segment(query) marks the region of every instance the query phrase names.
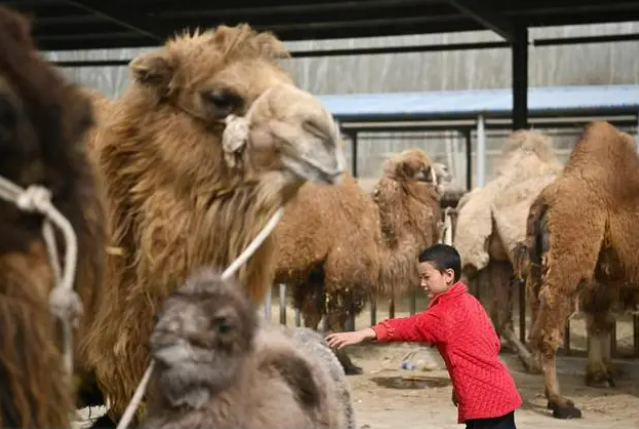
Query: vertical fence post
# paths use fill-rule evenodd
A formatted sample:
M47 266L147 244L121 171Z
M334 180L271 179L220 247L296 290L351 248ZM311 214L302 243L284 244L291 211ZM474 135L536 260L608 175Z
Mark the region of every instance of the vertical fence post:
M519 279L519 313L520 321L519 319L520 333L520 341L525 344L526 342L526 312L527 308L526 297L526 286L525 281Z
M272 301L272 284L271 287L267 290L265 298L264 307L264 317L267 322L271 322Z
M286 312L287 308L287 303L286 284L282 283L278 285L279 287L280 320L280 324L287 325L287 316Z
M389 305L389 318L393 319L394 317L395 319L395 296L393 295L390 300Z
M369 300L370 314L370 322L371 326L373 326L377 324L376 310L376 300L374 296L371 296Z
M300 310L296 308L295 311L295 323L296 327L301 327L301 317Z

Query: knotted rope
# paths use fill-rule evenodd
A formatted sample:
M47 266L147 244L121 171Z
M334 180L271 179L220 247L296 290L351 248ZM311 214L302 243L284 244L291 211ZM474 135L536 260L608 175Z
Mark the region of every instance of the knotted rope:
M77 263L77 237L70 222L52 205L50 190L36 184L24 189L7 179L0 176L0 198L16 205L20 210L31 213L39 213L44 215L42 230L55 280L55 286L49 296L49 304L52 314L62 321L64 337L63 352L64 366L69 376L73 376L72 327L82 313L82 304L80 298L73 289ZM51 224L56 226L61 230L65 244L65 267L61 270L54 231Z

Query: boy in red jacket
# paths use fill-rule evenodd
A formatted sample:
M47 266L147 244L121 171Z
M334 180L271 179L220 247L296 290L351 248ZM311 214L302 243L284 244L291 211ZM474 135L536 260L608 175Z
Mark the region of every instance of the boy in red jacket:
M461 270L460 256L454 247L438 244L425 249L419 256L418 270L420 275L420 284L431 300L425 311L409 317L386 320L372 327L353 332L329 334L326 339L330 346L340 348L367 340L429 343L437 347L447 366L453 385L453 402L458 408L458 423L466 423L466 429L515 429L514 410L521 406L522 401L510 372L498 357L500 342L489 318L480 302L469 293L465 285L459 281Z

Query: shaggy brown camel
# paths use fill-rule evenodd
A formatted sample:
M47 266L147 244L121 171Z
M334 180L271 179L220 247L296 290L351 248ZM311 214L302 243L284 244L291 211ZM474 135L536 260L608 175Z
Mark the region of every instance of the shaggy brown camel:
M545 392L554 417L561 418L581 417L581 412L572 402L561 395L556 371L555 354L562 341L567 319L578 309L586 314L589 339L589 358L586 380L588 384L600 385L603 381L613 384L610 362L610 335L614 320L610 315L611 306L620 300L625 307L633 306L636 311L639 268L636 255L639 238L635 227L639 221L639 160L634 139L605 122L597 122L588 125L572 152L562 174L539 194L530 210L527 222L525 246L528 250L529 263L527 280L534 322L530 335L530 342L535 354L531 364L540 366L545 378Z
M386 161L384 173L371 196L364 191L351 176L346 176L343 184L328 188L307 184L300 191L296 199L288 207L285 215L275 232L277 239L277 266L275 282L292 285L295 306L303 315L305 326L316 329L322 317L326 315L329 330L344 330L347 319L360 313L371 294L386 296L405 292L418 283L416 259L420 251L438 240L440 219L439 196L435 189L430 159L421 149L409 149ZM347 374L361 373L361 369L353 364L343 351L337 351Z
M157 369L148 389L149 410L142 428L191 428L316 429L355 429L349 388L341 367L322 337L311 330L259 325L256 309L233 281L225 281L214 271L208 269L193 273L179 290L170 295L164 302L150 341L150 346Z
M149 362L149 353L144 345L152 331L152 317L165 297L195 268L202 266L226 267L235 260L276 212L293 196L306 180L328 183L337 181L345 169L338 129L329 112L311 95L297 88L289 75L276 62L287 54L283 44L268 32L258 33L244 25L176 36L159 49L140 55L131 62L132 83L121 98L115 101L98 130L95 146L101 179L105 185L112 254L107 259L106 276L96 317L82 343L82 354L94 370L98 385L110 403L109 416L114 420L121 416ZM238 280L254 302L260 302L273 279L272 239L268 239L238 272Z
M91 168L84 144L84 137L93 120L89 100L48 63L42 60L32 41L30 23L26 18L0 6L0 148L0 176L25 189L32 185L43 185L51 192L52 204L71 224L77 237L78 253L75 282L85 302L90 302L92 288L100 281L104 243L102 213L99 208ZM0 200L0 427L44 428L70 427L69 417L73 410L73 387L64 369L60 326L50 312L49 295L54 287L55 270L50 261L42 230L44 216L19 210L12 202ZM67 249L61 234L56 234L59 256ZM85 315L92 309L85 307Z
M561 171L562 166L555 157L552 142L548 137L537 131L521 130L512 134L503 149L503 158L494 178L483 188L478 188L462 197L457 208L456 231L453 243L462 257L463 277L466 282L479 282L479 272L484 270L488 275L492 295L491 318L498 334L506 340L507 344L514 348L520 358L525 362L529 357L528 350L515 334L513 322L513 297L514 287L510 284L513 273L513 249L525 236L527 214L534 199L547 184L552 182Z

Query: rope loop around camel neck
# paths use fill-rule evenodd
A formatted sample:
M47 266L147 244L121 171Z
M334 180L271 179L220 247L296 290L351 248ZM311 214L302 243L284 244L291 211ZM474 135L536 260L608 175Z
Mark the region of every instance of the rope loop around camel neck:
M257 250L260 246L271 233L284 215L284 207L280 207L271 217L259 233L244 250L224 271L221 276L222 281L228 279L234 275L239 269ZM131 421L141 402L155 365L155 361L152 359L143 376L133 396L117 426L116 429L126 429Z
M71 378L73 373L72 327L82 313L82 302L73 288L75 279L78 252L77 245L77 237L70 222L53 206L51 199L51 192L43 186L31 185L26 190L0 175L0 198L17 206L20 210L31 213L41 213L44 217L42 232L47 249L55 281L55 285L49 296L49 304L52 314L62 321L64 338L63 351L64 367ZM54 231L52 225L58 227L62 233L65 245L65 264L64 269L61 268Z

